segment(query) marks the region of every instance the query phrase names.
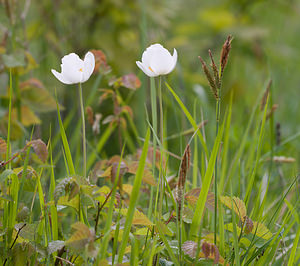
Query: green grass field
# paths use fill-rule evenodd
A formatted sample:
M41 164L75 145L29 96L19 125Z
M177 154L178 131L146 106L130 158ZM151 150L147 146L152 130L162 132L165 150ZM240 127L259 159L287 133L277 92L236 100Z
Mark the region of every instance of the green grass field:
M296 265L300 263L299 240L300 236L299 187L300 124L299 115L299 18L300 1L266 0L245 1L145 0L124 1L118 0L57 1L1 0L0 7L0 264L6 265Z

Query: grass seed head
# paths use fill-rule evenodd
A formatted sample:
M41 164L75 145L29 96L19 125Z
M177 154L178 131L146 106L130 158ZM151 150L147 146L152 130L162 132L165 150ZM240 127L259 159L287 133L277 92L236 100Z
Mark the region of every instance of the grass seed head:
M229 55L231 48L231 44L233 37L230 35L229 35L226 40L224 44L223 45L221 53L220 61L221 69L221 77L227 64Z
M201 61L203 70L209 83L210 87L215 98L218 99L218 93L217 86L214 79L213 78L204 60L199 56L198 57L200 61Z

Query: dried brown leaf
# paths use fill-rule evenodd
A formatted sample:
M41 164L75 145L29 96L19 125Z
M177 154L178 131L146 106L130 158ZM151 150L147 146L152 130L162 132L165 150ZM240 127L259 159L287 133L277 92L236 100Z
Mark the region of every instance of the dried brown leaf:
M201 190L200 188L196 188L191 190L185 194L185 199L194 207L195 207ZM214 211L215 202L214 199L214 193L210 192L208 192L208 193L205 205L210 211Z
M30 145L31 145L34 151L40 159L42 162L46 162L48 155L48 150L46 144L40 139L36 139L38 140L33 140L28 143Z

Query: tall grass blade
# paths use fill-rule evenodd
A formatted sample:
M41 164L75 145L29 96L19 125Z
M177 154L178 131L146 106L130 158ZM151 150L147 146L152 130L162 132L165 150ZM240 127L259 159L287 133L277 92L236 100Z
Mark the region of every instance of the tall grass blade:
M218 153L221 140L223 133L224 127L224 123L223 123L219 132L215 140L215 141L211 155L209 159L208 165L202 184L201 191L198 198L196 205L195 211L193 217L190 232L190 238L198 237L197 236L197 235L200 225L203 213L206 200L211 182L213 177L214 167L215 161Z
M128 240L134 213L136 204L137 204L143 175L146 160L148 151L148 147L150 138L150 129L148 128L143 148L135 178L132 192L131 196L125 224L124 229L123 235L123 239L119 250L118 259L118 263L121 263L122 261L125 250Z
M178 104L179 104L182 110L185 114L189 121L193 127L195 131L196 131L198 127L196 122L195 122L193 118L183 103L178 96L174 91L168 84L169 83L165 83L167 87L176 100ZM197 134L199 138L205 152L205 154L208 158L208 151L206 143L200 131L198 131Z
M66 157L67 163L71 177L72 176L76 174L74 166L70 149L65 131L61 118L58 101L56 99L57 109L58 119L60 128L61 136L65 153Z

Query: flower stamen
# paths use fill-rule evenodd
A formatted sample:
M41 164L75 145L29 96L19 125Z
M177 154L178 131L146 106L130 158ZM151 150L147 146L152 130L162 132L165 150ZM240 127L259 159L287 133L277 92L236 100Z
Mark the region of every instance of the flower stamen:
M81 72L83 72L83 69L81 68L78 70Z
M149 70L153 72L154 73L153 69L149 66Z

